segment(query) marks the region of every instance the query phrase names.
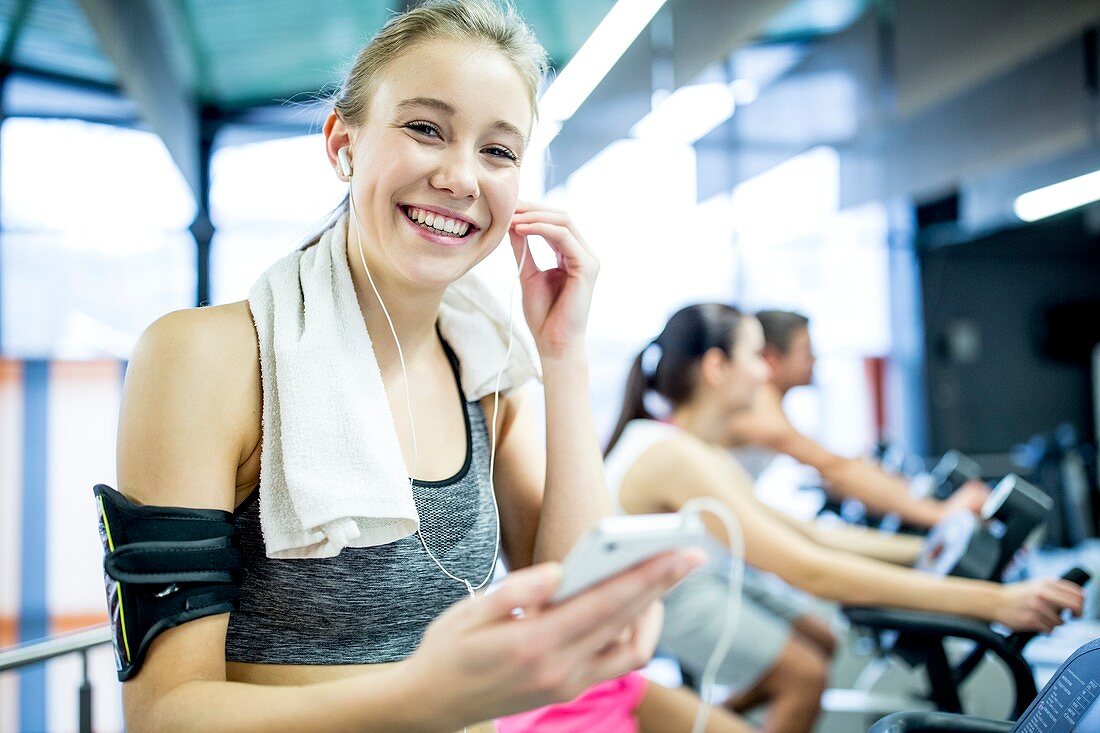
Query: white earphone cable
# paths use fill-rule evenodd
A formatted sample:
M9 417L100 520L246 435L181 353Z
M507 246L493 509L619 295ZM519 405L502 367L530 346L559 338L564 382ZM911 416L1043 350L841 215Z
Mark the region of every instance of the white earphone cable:
M508 339L506 353L495 382L493 415L490 436L489 488L494 512L495 534L493 559L484 578L475 587L469 580L456 576L446 569L429 548L418 526L417 535L427 555L446 576L464 585L471 597L492 579L499 558L500 538L500 526L499 509L496 501L494 479L500 383L510 357L513 343L513 324L515 287L519 280L519 276L526 259L527 251L526 246L522 253L516 278L513 282L509 297ZM386 319L397 349L402 370L413 450L413 463L409 478L411 489L417 472L419 456L412 406L410 383L402 348L389 312L374 282L363 251L361 232L349 175L349 190L348 197L351 216L355 223L357 242L360 259L369 283Z
M706 512L715 516L724 524L729 540L729 550L731 565L728 572L728 594L724 625L706 666L700 684L701 703L691 733L703 733L710 713L710 698L720 665L727 655L733 639L741 609L742 588L744 575L744 539L740 525L733 511L724 503L713 497L697 497L686 502L679 511L699 515Z

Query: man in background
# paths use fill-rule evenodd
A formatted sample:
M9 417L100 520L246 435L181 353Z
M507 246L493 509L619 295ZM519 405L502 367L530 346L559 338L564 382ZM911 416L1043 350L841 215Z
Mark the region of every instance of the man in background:
M785 454L817 470L827 484L827 491L839 497L857 499L871 512L877 514L897 513L905 523L922 527L932 527L949 514L962 509L978 512L990 489L981 481L971 481L961 487L946 501L911 495L909 479L885 471L879 466L863 460L836 455L817 442L795 429L783 411L783 398L791 388L812 384L815 359L810 338L808 318L798 313L778 310L765 310L757 314L765 335L764 359L770 367L771 377L759 391L751 409L738 414L732 423L728 444L746 469L757 478L775 454Z

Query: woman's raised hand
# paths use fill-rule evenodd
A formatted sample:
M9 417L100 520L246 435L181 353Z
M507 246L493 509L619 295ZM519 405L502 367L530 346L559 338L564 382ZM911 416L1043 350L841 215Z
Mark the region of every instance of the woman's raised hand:
M647 663L655 648L659 629L660 597L702 561L701 551L664 553L560 604L548 605L562 575L559 564L547 563L512 573L487 594L455 604L430 625L416 653L402 664L406 678L424 694L419 698L437 709L442 730L456 730L475 722L572 699L593 683L622 675Z
M536 204L520 201L510 224L509 235L517 263L521 263L520 280L522 285L524 313L542 357L559 355L572 347L583 347L584 335L593 289L599 266L598 259L565 212ZM533 261L527 239L531 235L542 236L556 254L557 266L541 272Z

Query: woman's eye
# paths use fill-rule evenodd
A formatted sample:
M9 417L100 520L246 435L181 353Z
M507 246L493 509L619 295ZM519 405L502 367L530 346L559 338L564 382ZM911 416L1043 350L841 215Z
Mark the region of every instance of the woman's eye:
M518 161L518 157L509 149L499 146L492 146L484 150L493 157L497 157L515 162Z
M431 137L432 136L440 137L439 130L436 126L430 123L422 121L416 121L405 124L405 127L419 134Z

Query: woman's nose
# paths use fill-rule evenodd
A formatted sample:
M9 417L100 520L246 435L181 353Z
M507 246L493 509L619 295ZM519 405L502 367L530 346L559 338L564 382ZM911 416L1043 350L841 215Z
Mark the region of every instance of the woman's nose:
M453 150L444 155L437 169L430 180L431 185L435 188L449 192L455 199L475 199L479 197L480 191L478 176L477 161L475 156L458 150Z

